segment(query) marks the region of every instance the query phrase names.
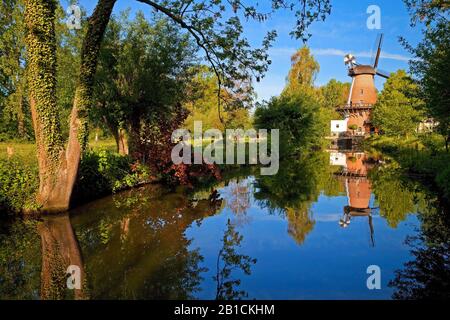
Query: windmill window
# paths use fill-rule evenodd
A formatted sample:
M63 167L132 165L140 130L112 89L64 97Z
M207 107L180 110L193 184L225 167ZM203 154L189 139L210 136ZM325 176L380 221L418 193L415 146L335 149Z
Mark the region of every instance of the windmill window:
M361 89L360 91L360 95L363 95L364 93L364 89Z

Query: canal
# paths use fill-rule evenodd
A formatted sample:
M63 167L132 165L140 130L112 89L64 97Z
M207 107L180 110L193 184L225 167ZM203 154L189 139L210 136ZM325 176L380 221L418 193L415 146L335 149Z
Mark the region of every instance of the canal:
M30 298L144 299L379 299L448 296L445 283L449 280L448 259L448 212L437 196L414 180L406 178L395 162L377 155L360 152L324 152L305 155L299 159L281 162L279 174L272 176L258 176L259 170L248 169L227 173L220 182L189 189L180 187L172 189L157 185L149 185L119 193L81 206L64 215L32 219L17 219L2 224L0 231L0 299ZM80 289L68 290L66 272L69 265L81 276ZM379 288L368 289L368 280L374 267L379 269Z

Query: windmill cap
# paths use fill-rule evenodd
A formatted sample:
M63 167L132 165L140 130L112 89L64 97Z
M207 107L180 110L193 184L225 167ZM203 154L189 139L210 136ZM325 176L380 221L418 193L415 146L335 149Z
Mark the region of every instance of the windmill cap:
M368 65L357 65L359 66L355 66L349 70L349 74L350 76L366 74L375 75L376 73L376 71L372 66Z

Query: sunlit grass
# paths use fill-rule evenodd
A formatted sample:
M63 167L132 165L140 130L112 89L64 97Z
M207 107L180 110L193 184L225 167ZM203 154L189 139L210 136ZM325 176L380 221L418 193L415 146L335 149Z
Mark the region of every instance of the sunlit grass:
M0 142L0 159L18 160L25 163L30 164L37 163L36 150L36 145L31 142ZM104 139L106 140L90 141L88 147L89 148L95 151L102 150L107 150L112 152L116 152L116 145L114 139Z

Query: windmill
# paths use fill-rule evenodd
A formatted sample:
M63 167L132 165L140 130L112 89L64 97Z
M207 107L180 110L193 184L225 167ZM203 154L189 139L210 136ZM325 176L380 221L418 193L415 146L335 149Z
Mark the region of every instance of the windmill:
M346 105L338 107L336 111L343 113L348 120L347 127L356 127L356 133L362 135L370 132L374 130L370 123L370 116L372 107L377 101L377 93L374 80L376 75L387 79L390 76L385 72L378 69L383 39L383 34L380 34L377 38L375 45L376 49L373 53L371 64L365 65L357 63L356 57L351 54L347 54L344 58L344 62L348 69L348 75L352 78L352 82L348 98Z

